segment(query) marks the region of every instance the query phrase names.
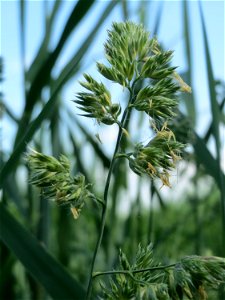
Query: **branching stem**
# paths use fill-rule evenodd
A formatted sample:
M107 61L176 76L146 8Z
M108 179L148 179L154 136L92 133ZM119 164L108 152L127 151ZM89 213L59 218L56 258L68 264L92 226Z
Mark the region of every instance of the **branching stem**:
M171 264L167 265L166 265L154 267L142 269L130 270L119 270L109 271L99 272L95 272L92 277L95 278L99 276L106 275L110 275L123 274L127 275L139 273L148 272L159 270L162 270L176 266L176 263Z
M117 156L120 146L123 134L124 134L123 128L126 128L127 126L128 119L131 108L130 105L134 100L134 86L136 82L135 80L130 89L129 87L130 94L129 101L127 106L124 111L121 121L121 125L119 128L118 135L114 152L110 165L106 181L104 192L104 205L102 210L101 223L100 227L101 226L93 257L91 265L90 275L89 280L87 292L86 296L86 300L90 300L91 298L92 287L93 279L93 272L97 255L102 241L105 225L106 221L106 217L108 200L108 193L113 170Z

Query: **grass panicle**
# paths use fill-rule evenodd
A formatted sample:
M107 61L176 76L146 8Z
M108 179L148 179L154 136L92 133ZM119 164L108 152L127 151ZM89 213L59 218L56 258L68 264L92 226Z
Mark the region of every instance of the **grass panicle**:
M118 299L134 299L159 300L163 299L170 300L182 300L185 296L188 299L193 299L206 300L208 297L208 288L217 289L220 285L225 283L225 259L218 257L211 257L189 256L185 257L176 263L168 265L163 265L156 261L152 249L152 245L145 247L139 245L134 262L130 264L127 259L125 254L121 251L119 256L120 260L119 269L106 274L113 276L110 281L110 286L107 286L103 283L101 283L103 290L103 296L101 299L109 300ZM105 272L99 272L97 276L106 275Z
M51 156L45 155L34 150L32 150L27 156L27 160L31 171L30 182L34 185L41 188L43 192L43 196L48 200L56 201L56 204L65 206L69 207L75 219L79 217L80 212L85 203L86 200L90 198L94 198L94 195L90 192L88 188L91 185L85 184L85 178L83 174L79 174L74 177L71 176L70 171L70 165L68 160L65 156L61 155L59 160Z

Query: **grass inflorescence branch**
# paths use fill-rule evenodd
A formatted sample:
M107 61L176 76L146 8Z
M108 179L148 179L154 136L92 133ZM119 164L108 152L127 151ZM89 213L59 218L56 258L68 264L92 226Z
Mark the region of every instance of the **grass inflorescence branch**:
M174 263L172 264L166 265L153 267L149 268L142 269L128 270L119 270L96 272L93 274L93 278L95 278L99 276L110 275L124 274L125 275L135 274L139 273L148 272L159 270L164 270L176 266L176 264Z

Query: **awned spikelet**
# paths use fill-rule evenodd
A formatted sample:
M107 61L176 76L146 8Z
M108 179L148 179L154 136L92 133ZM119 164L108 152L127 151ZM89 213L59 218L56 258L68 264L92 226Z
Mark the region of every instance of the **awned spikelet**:
M117 118L121 111L120 105L115 103L113 104L111 101L111 97L110 93L104 85L103 83L100 83L95 80L88 74L83 74L87 82L79 82L83 87L89 91L87 92L81 92L77 94L77 100L74 100L75 103L78 104L78 108L85 112L82 116L93 118L95 118L99 123L103 123L107 125L111 125L117 122Z
M89 185L85 185L85 178L81 173L74 177L70 176L70 165L68 160L65 156L61 155L59 160L51 156L45 155L34 150L31 150L27 155L27 159L28 163L31 173L30 182L38 187L42 188L43 195L47 200L51 200L55 202L59 205L68 206L70 209L75 219L77 219L82 208L88 198L94 198L93 194L88 190Z
M213 289L217 289L221 284L225 283L225 258L215 257L187 256L177 262L167 265L160 264L154 257L153 252L152 245L145 247L139 245L134 262L131 265L125 254L120 249L119 259L120 263L119 268L112 272L113 277L110 281L110 288L102 284L104 296L101 300L128 299L157 300L181 300L185 299L202 300L209 299L207 293L209 288ZM101 275L105 275L103 271ZM111 275L109 271L107 275Z
M161 180L163 185L170 187L170 183L169 179L171 170L175 168L176 162L180 159L180 155L182 150L184 146L182 143L176 141L173 137L172 132L167 130L163 130L158 132L154 138L145 146L139 143L136 147L136 151L127 157L129 161L130 168L139 175L144 174L148 175L152 178L157 178L157 177Z

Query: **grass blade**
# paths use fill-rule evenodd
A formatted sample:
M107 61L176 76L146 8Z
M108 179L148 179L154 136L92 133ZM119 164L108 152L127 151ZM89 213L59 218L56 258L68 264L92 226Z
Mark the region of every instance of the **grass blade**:
M69 132L69 136L73 147L74 156L76 159L76 171L82 173L85 177L87 182L90 182L89 176L88 175L83 164L81 155L81 151L80 147L77 143L76 139L75 139L73 134L71 130L69 129L68 128Z
M60 109L61 99L59 98L54 108L53 109L54 113L51 115L50 126L51 138L51 142L52 152L53 156L57 157L61 156L59 155L64 152L63 148L63 144L60 136L61 132L60 127L61 118L60 117Z
M105 20L118 2L116 1L110 1L106 8L99 19L99 20L95 26L93 26L93 29L80 47L78 51L74 54L73 58L69 61L63 69L56 81L55 84L56 86L64 80L64 82L65 82L70 79L70 78L74 73L74 69L78 69L79 67L79 63L83 57L84 55L91 45L95 37L97 32ZM71 70L71 65L73 65L73 67Z
M100 145L92 138L91 134L89 134L87 130L77 121L76 122L76 123L85 136L87 140L92 146L95 151L95 153L101 160L105 168L109 168L110 164L110 160L109 159L101 149L102 148L98 146Z
M128 1L126 0L122 0L122 6L123 20L125 21L129 19L128 5Z
M60 9L62 2L63 1L59 0L54 2L54 5L50 16L46 21L46 26L45 35L38 51L28 71L27 72L26 77L28 81L33 82L33 81L41 66L45 61L48 55L48 48L53 28L53 24L58 13ZM42 64L39 63L42 62Z
M215 83L216 83L214 78L211 59L209 50L209 46L207 36L204 18L202 10L201 4L199 1L199 6L201 22L203 34L203 38L205 53L208 79L208 83L210 98L211 109L213 120L212 127L213 125L213 134L215 139L217 151L217 156L219 160L220 157L220 147L219 126L219 120L220 118L219 109L216 96Z
M51 115L53 106L55 102L55 98L61 87L62 86L59 86L52 95L51 97L37 117L29 126L25 133L20 139L15 149L12 154L8 160L3 166L0 172L0 187L2 187L9 174L11 173L16 166L20 157L21 153L25 150L26 146L27 143L32 139L35 132L39 129L42 122Z
M191 87L192 83L192 71L191 42L191 38L189 29L190 27L190 19L188 11L188 1L184 0L186 1L182 1L183 15L184 24L183 22L184 29L185 45L185 54L186 56L188 69L187 69L185 78L184 78ZM191 117L192 120L195 125L196 119L196 111L194 98L193 94L193 90L191 94L186 94L184 98L186 100L185 103L189 117Z
M50 296L54 299L84 299L85 293L83 289L67 272L39 243L10 213L1 202L0 207L0 238L22 263L31 275L43 285Z
M204 139L206 143L207 143L210 137L213 132L213 120L209 127L206 134L205 135ZM223 112L225 103L225 98L223 98L219 106L220 112L221 112L220 117L222 122L225 123Z
M7 196L16 206L21 215L22 216L26 218L27 218L27 212L23 204L24 203L21 203L20 191L17 183L14 176L9 176L9 177L6 181L5 188L5 192Z
M20 6L20 31L21 49L21 59L23 71L24 79L25 77L25 6L26 4L24 0L20 0L19 4Z
M78 23L80 22L94 2L94 0L91 0L87 2L80 0L76 4L71 14L67 21L60 39L56 47L48 56L43 62L38 72L32 82L26 98L26 102L24 110L17 133L14 146L14 150L24 131L30 121L32 111L41 93L43 87L49 82L52 69L58 58L60 53L64 46L71 33Z
M222 183L220 177L220 173L222 173L222 171L219 171L218 173L218 164L216 160L212 155L206 146L205 141L195 133L195 137L194 148L196 156L197 162L203 165L207 173L215 179L215 181L220 189L222 188L221 185ZM225 182L225 177L223 173L222 176L222 181Z
M159 3L157 12L155 21L153 31L152 29L152 34L153 36L157 36L160 28L162 17L163 9L164 1L160 1Z
M210 99L211 108L212 116L212 131L215 141L216 146L217 162L217 171L219 178L220 182L219 186L221 195L221 211L223 235L223 255L225 250L225 192L224 175L220 167L221 158L220 151L220 135L219 131L220 113L219 106L217 101L216 92L216 82L214 78L211 58L209 50L209 45L207 36L205 23L202 8L200 0L199 5L200 16L203 34L203 40L205 52L206 61L206 65L208 78L208 83Z

